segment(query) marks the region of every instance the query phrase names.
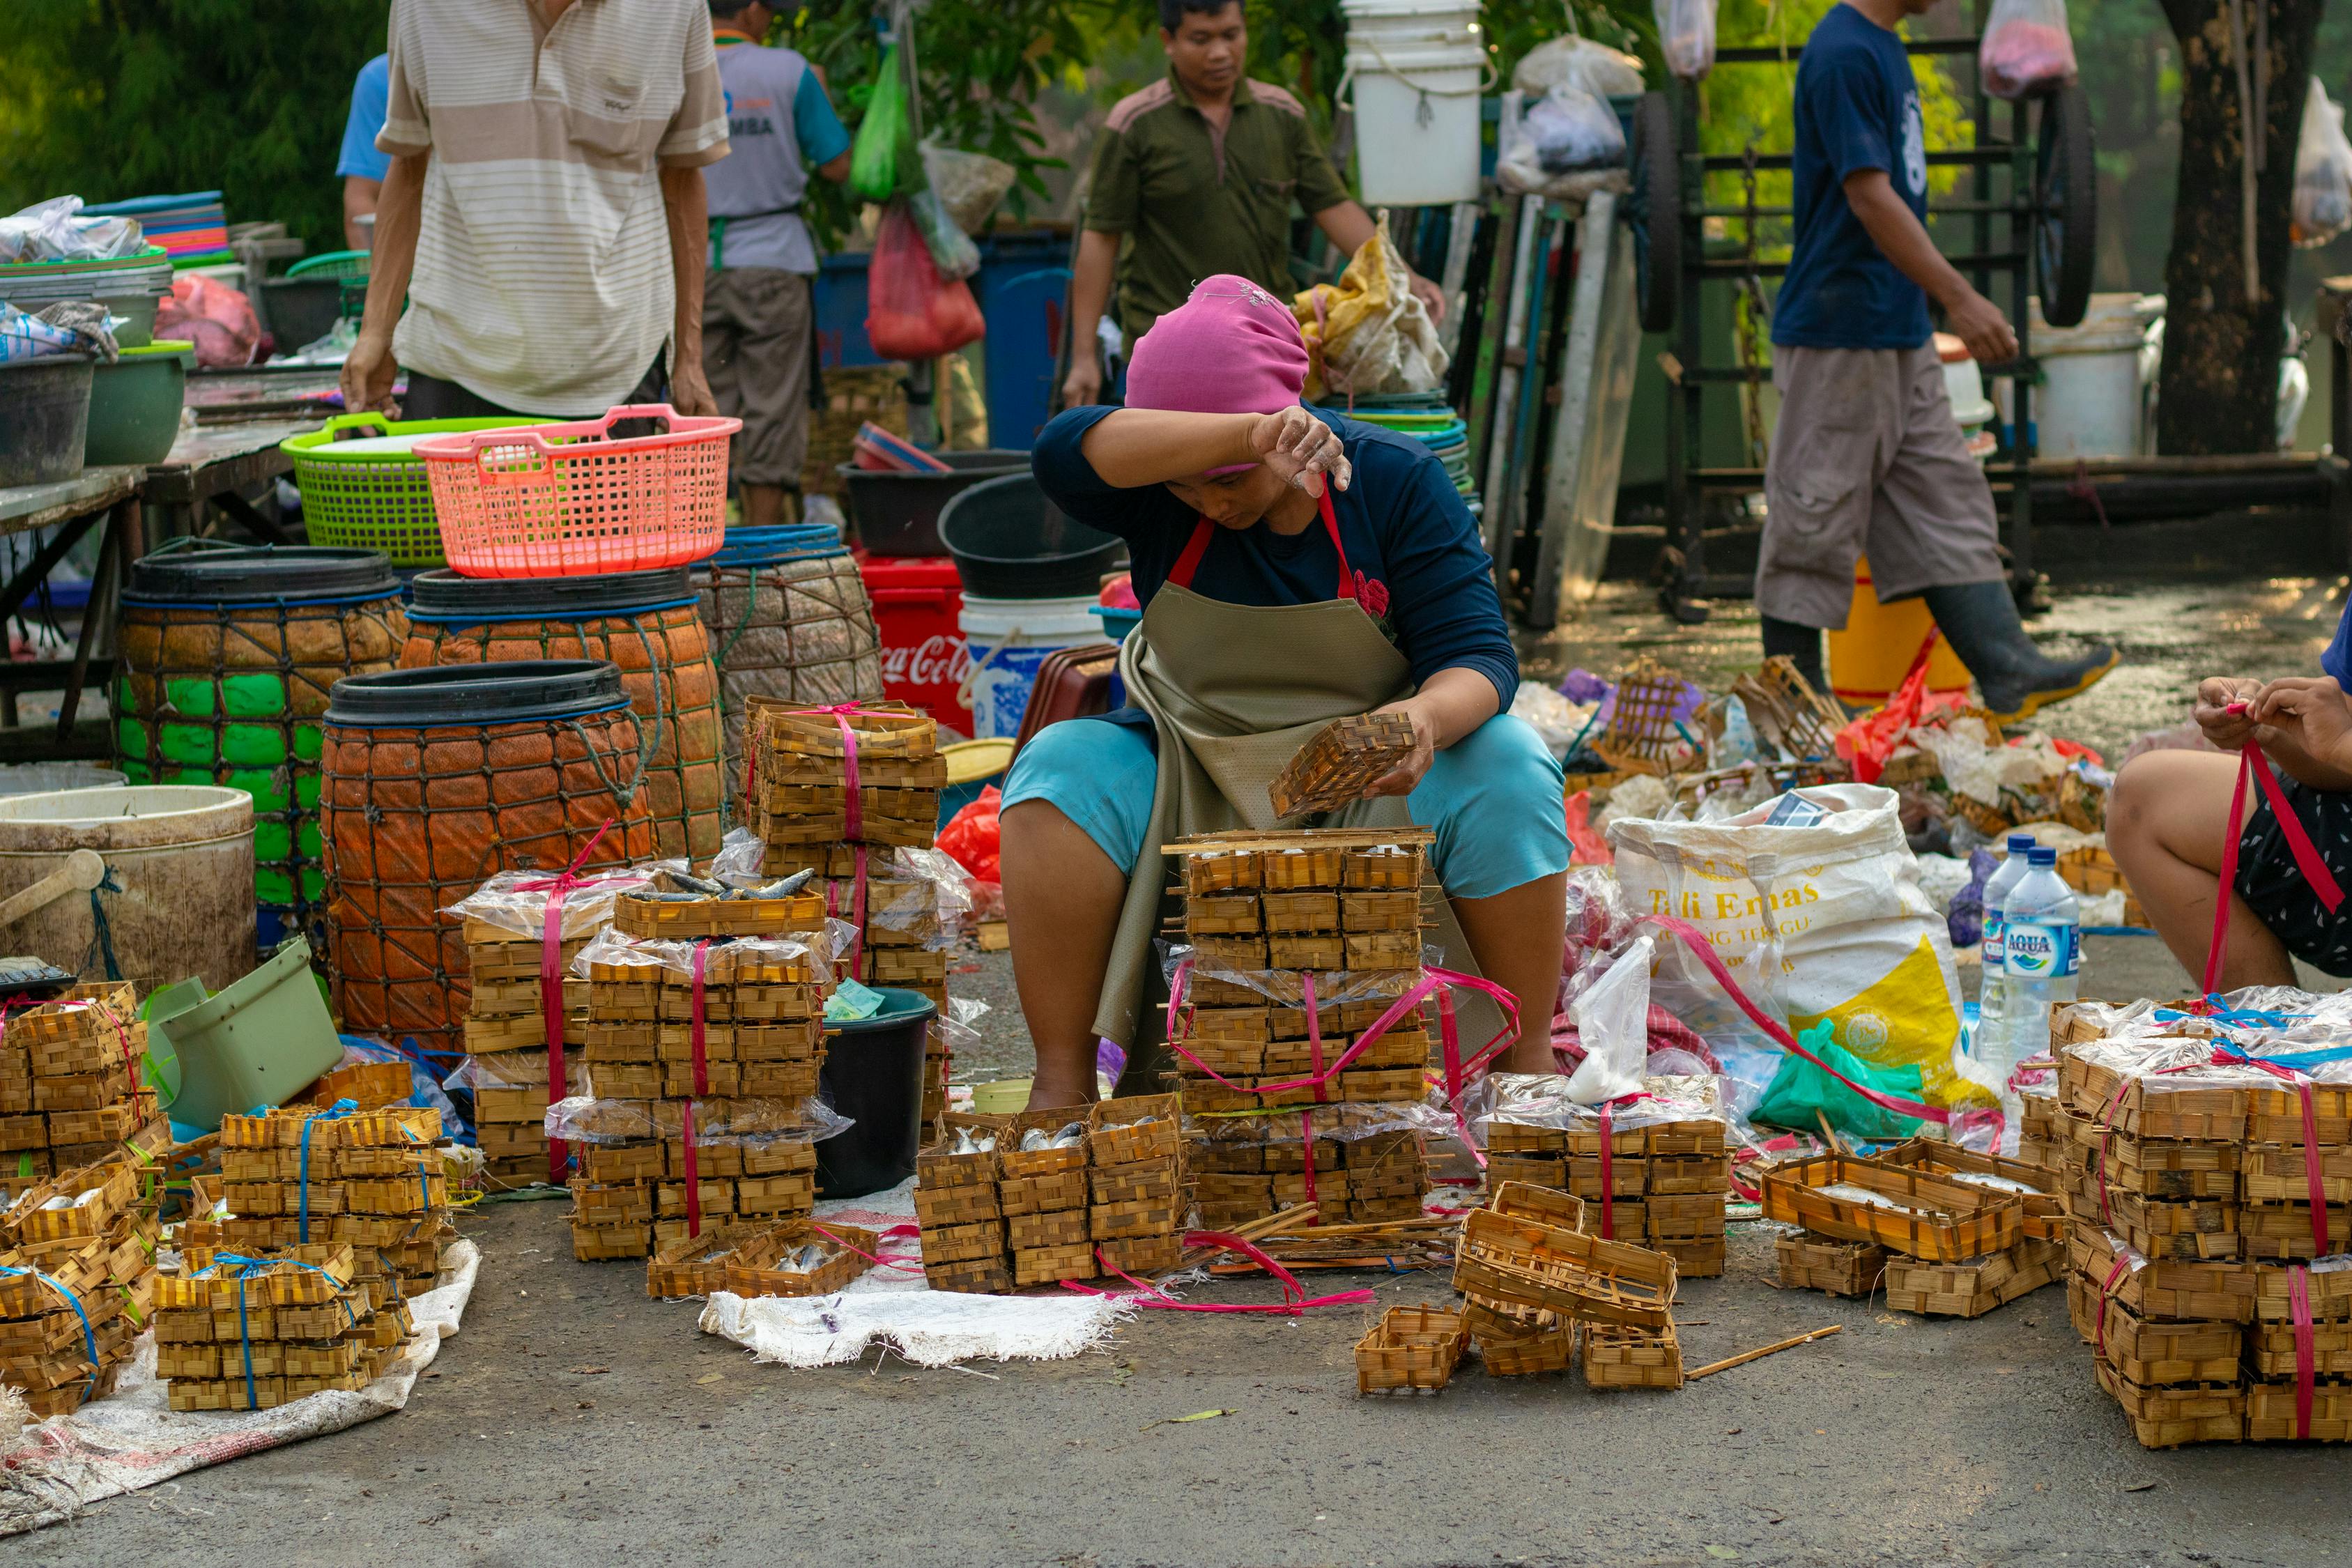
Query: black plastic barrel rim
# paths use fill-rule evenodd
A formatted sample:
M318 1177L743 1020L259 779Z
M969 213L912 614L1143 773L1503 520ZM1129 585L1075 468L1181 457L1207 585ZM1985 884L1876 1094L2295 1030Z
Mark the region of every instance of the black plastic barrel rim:
M556 577L474 578L444 568L418 574L410 583L410 614L421 620L467 623L535 618L576 619L626 616L666 607L693 605L696 597L687 566L654 570Z
M345 678L331 688L325 721L346 726L418 728L474 727L579 718L627 706L629 700L618 667L610 661L574 659L497 661L400 669Z
M124 603L171 605L194 604L227 605L384 597L399 592L399 578L383 553L365 549L319 546L222 545L211 548L169 548L133 562Z

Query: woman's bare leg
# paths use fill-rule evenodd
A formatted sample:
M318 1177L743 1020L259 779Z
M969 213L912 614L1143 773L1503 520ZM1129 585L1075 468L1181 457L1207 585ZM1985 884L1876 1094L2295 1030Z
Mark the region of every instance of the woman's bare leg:
M2121 771L2110 799L2106 825L2109 848L2168 949L2193 978L2202 978L2210 945L2230 801L2239 763L2234 755L2161 750L2137 757ZM2294 984L2293 963L2280 941L2232 890L2227 945L2219 985L2225 991L2255 984ZM2238 834L2255 805L2252 792L2229 832Z
M1036 1065L1029 1103L1032 1110L1078 1105L1097 1100L1095 1018L1129 879L1082 828L1046 800L1031 799L1004 810L1001 816L1003 889L1016 988L1034 1047Z
M1519 1034L1517 1042L1496 1059L1497 1069L1517 1072L1555 1072L1549 1043L1551 1018L1558 994L1565 934L1565 872L1538 879L1486 899L1452 899L1451 903L1483 975L1512 994L1519 1007ZM1465 1042L1465 1051L1480 1042Z

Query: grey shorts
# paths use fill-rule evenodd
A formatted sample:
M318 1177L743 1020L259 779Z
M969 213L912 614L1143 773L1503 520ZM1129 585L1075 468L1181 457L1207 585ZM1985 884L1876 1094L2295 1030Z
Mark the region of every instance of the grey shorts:
M810 278L774 268L730 268L706 275L703 356L706 377L719 413L744 421L732 450L733 474L738 482L793 488L799 486L807 447L810 338L813 329L812 284Z
M1927 588L2003 579L1992 493L1952 416L1938 355L1931 343L1910 351L1774 347L1774 381L1781 400L1766 476L1768 512L1758 567L1756 598L1759 613L1801 625L1840 630L1846 623L1858 557L1866 552L1875 589L1882 601L1915 595Z

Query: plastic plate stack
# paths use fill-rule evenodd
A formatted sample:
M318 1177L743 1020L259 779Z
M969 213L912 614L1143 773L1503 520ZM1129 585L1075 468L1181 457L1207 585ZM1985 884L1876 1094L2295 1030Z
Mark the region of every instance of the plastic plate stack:
M1482 502L1475 488L1466 424L1437 391L1358 397L1349 405L1330 405L1331 411L1418 439L1439 457L1448 475L1474 517L1482 513Z

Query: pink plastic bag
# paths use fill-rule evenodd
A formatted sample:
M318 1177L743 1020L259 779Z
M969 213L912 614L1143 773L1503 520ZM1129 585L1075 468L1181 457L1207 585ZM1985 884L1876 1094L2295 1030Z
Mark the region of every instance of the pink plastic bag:
M2053 90L2076 80L2077 64L2063 0L1997 0L1979 47L1979 73L1987 93L2010 101Z
M928 247L903 201L893 201L883 216L869 265L867 334L876 353L886 359L921 361L946 355L984 336L984 321L967 284L941 279Z
M261 337L257 320L245 294L205 276L184 274L173 279L171 294L160 303L153 329L154 339L193 342L198 365L213 368L235 368L253 363Z

